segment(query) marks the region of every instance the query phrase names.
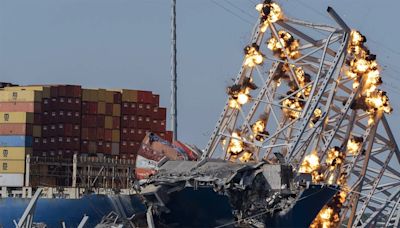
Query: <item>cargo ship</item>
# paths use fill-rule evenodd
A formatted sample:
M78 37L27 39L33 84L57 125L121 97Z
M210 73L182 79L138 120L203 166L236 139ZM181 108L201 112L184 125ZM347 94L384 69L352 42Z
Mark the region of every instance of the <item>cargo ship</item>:
M39 199L34 221L47 223L51 227L59 226L59 222L63 220L68 224L74 224L85 214L89 215L90 225L100 221L102 217L115 210L115 206L107 195L121 195L128 198L135 193L132 189L135 179L134 172L136 156L144 137L150 131L167 141L171 141L172 133L166 130L166 108L159 106L159 95L146 91L126 89L89 89L76 85L34 85L20 86L10 83L0 83L0 210L0 226L9 227L13 219L18 220L34 191L38 188L46 188L43 198ZM55 206L77 212L75 216L63 216L64 211L54 209L49 215L45 208L57 208ZM126 207L140 207L135 200L124 200ZM97 205L91 208L88 202ZM124 214L131 215L132 209ZM100 212L95 208L104 208Z

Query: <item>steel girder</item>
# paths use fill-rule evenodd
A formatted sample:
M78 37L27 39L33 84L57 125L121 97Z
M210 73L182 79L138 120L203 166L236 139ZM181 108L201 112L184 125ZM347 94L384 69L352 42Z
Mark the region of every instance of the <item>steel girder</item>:
M297 168L306 155L312 151L317 151L320 161L324 161L330 148L337 146L345 150L349 139L354 136L362 137L363 141L355 155L347 154L344 165L337 170L325 172L325 176L333 176L331 182L336 183L341 173L347 177L347 200L342 209L341 221L349 227L364 227L382 224L395 227L399 224L400 214L400 174L397 170L400 165L400 154L394 137L384 114L379 111L375 116L373 122L369 121L369 114L359 109L351 109L360 96L364 84L362 80L359 86L353 86L353 80L344 73L348 67L349 58L347 51L350 30L341 18L329 7L328 11L339 26L315 24L294 19L285 18L274 23L269 23L267 31L263 31L259 18L256 24L250 42L257 44L264 55L264 64L248 67L244 60L234 83L239 83L250 76L259 88L252 91L250 102L237 108L231 108L227 102L205 149L204 157L218 157L227 158L227 147L234 131L240 132L241 137L236 139L241 141L252 151L254 160L262 159L277 163L275 153L281 153L287 161ZM273 37L279 40L279 30L284 30L300 41L301 56L295 59L289 57L289 53L284 53L285 58L281 58L267 49L268 38ZM250 136L254 133L251 126L258 118L263 114L269 136L259 142ZM301 67L312 79L303 86L299 85L295 71ZM301 100L304 105L301 110L284 107L281 103L287 99ZM313 116L316 109L321 110L322 114L316 122ZM298 112L295 118L288 117L284 110ZM286 66L285 78L281 77L283 66ZM290 84L297 85L295 90L289 90ZM311 86L310 95L306 96L305 91Z

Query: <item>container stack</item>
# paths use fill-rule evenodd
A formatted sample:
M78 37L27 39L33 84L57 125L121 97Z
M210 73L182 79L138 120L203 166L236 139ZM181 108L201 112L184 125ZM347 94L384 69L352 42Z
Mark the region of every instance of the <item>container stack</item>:
M0 147L12 148L16 147L20 149L6 149L6 151L24 151L19 158L23 160L26 153L31 153L35 156L69 159L75 154L128 158L135 158L144 137L150 131L169 141L172 141L172 133L166 130L166 109L159 106L159 96L149 91L128 90L84 89L79 86L72 85L16 86L10 84L4 88L0 89L1 94L0 103ZM6 160L3 155L0 160Z
M0 90L0 186L15 187L23 186L24 182L25 162L25 158L26 154L32 154L33 138L41 136L41 121L40 117L41 109L41 101L43 96L46 92L46 87L33 86L31 87L6 87Z
M103 89L82 89L82 127L81 148L81 152L91 154L96 153L108 156L118 156L120 151L120 127L121 105L121 93L116 91L111 91Z
M43 97L42 102L43 111L42 114L42 137L39 139L35 138L34 142L39 144L38 146L34 145L34 154L40 156L47 156L67 158L72 158L73 154L80 152L81 116L81 87L72 85L56 85L54 86L49 86L50 94L51 95Z

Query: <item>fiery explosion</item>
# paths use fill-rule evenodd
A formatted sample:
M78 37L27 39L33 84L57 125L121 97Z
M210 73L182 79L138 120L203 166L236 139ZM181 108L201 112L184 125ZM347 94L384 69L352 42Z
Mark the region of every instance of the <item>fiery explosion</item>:
M243 105L247 103L248 103L251 98L250 94L250 90L258 89L257 88L257 86L252 82L252 78L245 78L241 84L236 84L227 88L227 92L230 96L229 103L228 103L230 108L234 108L238 109Z
M326 159L326 162L328 166L329 171L332 171L343 164L345 158L343 154L343 153L340 152L340 148L339 147L335 147L333 148L332 148L328 151Z
M228 150L227 150L229 154L237 155L243 152L244 144L241 140L240 133L236 131L232 133L230 141L228 146Z
M282 103L283 109L284 114L291 119L295 119L300 117L301 112L303 108L303 104L298 101L298 99L291 98L287 98L289 99L285 99Z
M310 173L314 182L318 182L322 180L323 180L323 175L324 174L320 173L321 164L320 166L320 161L318 155L316 151L313 151L313 152L306 156L305 157L299 169L299 172L302 173Z
M381 110L385 112L386 113L391 113L392 111L392 109L389 103L389 99L386 94L386 92L379 90L375 90L377 91L372 92L369 97L366 97L366 104L369 106L370 110L368 111L373 112L374 112L378 110Z
M283 18L283 14L281 8L278 4L273 2L270 0L265 0L264 2L256 5L256 10L260 13L261 19L260 18L261 24L261 28L260 28L262 32L265 32L268 27L269 23L273 23Z
M252 128L253 134L253 138L260 142L264 141L264 140L269 134L266 130L266 124L264 120L260 119L259 119L251 126Z
M358 152L361 145L363 141L363 138L359 137L354 137L350 139L347 144L347 152L352 155L356 155Z
M251 45L246 46L244 50L245 54L245 62L244 64L249 67L253 67L257 65L259 65L263 63L263 58L264 58L262 54L259 50L259 46L256 44L254 43Z
M267 42L267 47L276 55L282 59L286 59L288 54L288 58L294 59L298 58L300 56L300 52L298 50L300 44L298 39L294 39L294 38L289 32L282 30L281 29L278 33L279 38L271 37Z

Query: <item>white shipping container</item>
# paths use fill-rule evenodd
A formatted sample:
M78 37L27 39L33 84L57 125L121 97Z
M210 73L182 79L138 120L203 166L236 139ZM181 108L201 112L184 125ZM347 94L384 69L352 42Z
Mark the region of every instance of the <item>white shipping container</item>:
M6 174L0 174L0 187L23 187L24 183L24 174L12 174L8 173Z

